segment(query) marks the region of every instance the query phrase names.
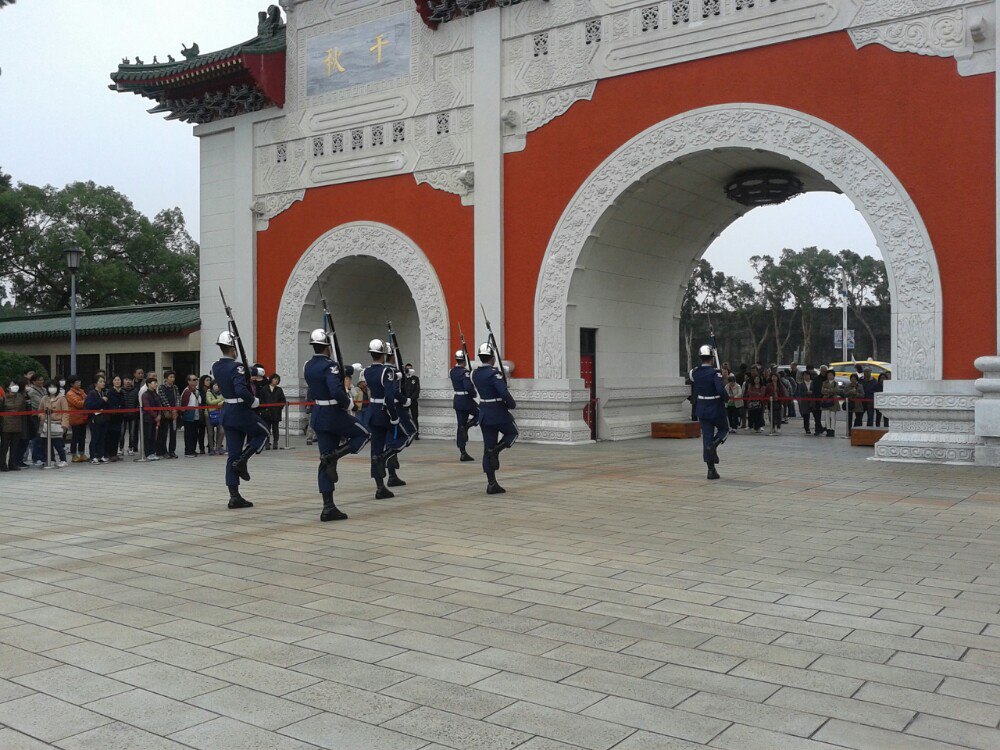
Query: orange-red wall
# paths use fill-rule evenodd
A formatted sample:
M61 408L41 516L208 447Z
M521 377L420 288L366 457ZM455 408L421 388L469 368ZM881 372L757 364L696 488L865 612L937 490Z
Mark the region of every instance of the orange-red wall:
M599 81L592 100L575 103L566 114L528 135L526 150L507 155L505 163L505 355L516 362L519 378L533 375L533 294L544 251L561 213L582 182L614 150L646 128L688 110L722 103L743 102L771 104L805 112L842 128L874 152L903 184L924 220L937 256L944 296L944 378L977 378L973 358L995 350L996 292L995 286L994 121L994 76L960 77L954 60L892 52L876 44L857 50L844 32ZM521 294L527 287L533 291L530 300Z
M452 324L453 337L458 338L456 320L467 326L473 315L473 209L462 205L458 196L416 183L411 174L374 180L309 189L303 200L271 220L267 230L258 234L258 267L257 348L259 361L270 369L275 364L275 327L282 293L295 264L313 242L335 226L356 221L372 221L390 225L413 240L429 258L442 285Z
M646 128L688 110L722 103L743 102L771 104L805 112L842 128L874 152L903 184L924 220L937 255L944 296L944 377L975 378L972 359L995 350L996 330L994 162L994 76L960 77L954 60L892 52L876 44L856 51L846 33L837 33L600 81L592 100L575 103L567 113L528 135L526 150L505 156L505 355L516 362L519 377L534 376L533 310L537 275L549 239L563 210L582 182L611 152ZM297 259L317 237L340 223L359 220L383 221L411 237L431 257L443 285L451 318L472 328L472 208L461 207L459 197L421 185L409 175L308 190L304 201L274 219L258 241L258 357L270 367L274 357L274 328L281 292Z

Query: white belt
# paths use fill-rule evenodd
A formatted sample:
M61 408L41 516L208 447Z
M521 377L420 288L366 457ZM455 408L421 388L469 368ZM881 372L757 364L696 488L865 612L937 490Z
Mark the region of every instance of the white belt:
M230 404L237 404L244 403L242 399L235 398L229 399L231 398L228 398L224 399L225 403Z
M500 398L492 398L490 399L480 399L479 402L480 404L487 403L497 402L501 402L503 400Z
M331 400L315 400L314 403L315 405L326 406L339 406L338 402Z
M456 391L455 390L454 395L459 396L463 396L468 395L468 391Z
M369 403L384 404L386 399L382 398L371 398L370 400L369 398Z
M700 400L713 400L721 398L720 396L705 396L699 395L698 398Z

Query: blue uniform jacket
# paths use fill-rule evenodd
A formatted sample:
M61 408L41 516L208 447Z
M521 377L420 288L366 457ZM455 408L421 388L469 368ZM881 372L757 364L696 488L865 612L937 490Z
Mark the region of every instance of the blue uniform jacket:
M453 400L453 408L458 411L465 411L470 412L474 411L476 407L475 398L478 395L475 386L469 373L463 365L456 365L450 372L450 377L455 393Z
M694 395L697 400L696 405L696 418L701 419L716 419L725 416L725 404L728 398L724 388L720 371L710 365L702 364L690 372L690 378L693 382Z
M222 423L223 427L243 429L255 424L259 420L251 408L255 400L255 396L249 387L246 369L242 364L231 358L223 357L214 364L212 368L213 377L219 385L221 394L227 400L222 409ZM229 403L230 399L238 399L240 403Z
M516 403L510 393L501 373L496 367L485 365L473 370L472 380L479 393L480 399L480 424L487 426L503 425L509 422L511 418L508 410L516 408Z
M396 407L396 403L399 393L399 385L393 369L381 363L375 363L364 370L364 376L370 393L370 403L366 408L365 423L371 426L385 428L391 423L397 423L399 418Z
M316 405L313 410L311 419L313 427L318 430L335 431L340 422L339 416L348 414L346 410L353 402L344 387L343 378L353 374L353 368L347 366L342 370L337 362L322 354L315 354L304 366L304 377L308 385L308 391L313 401L335 402L336 405Z

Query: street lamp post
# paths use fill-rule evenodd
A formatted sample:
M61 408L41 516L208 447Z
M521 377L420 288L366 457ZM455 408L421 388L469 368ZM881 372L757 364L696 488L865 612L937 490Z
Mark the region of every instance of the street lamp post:
M83 251L77 246L73 246L66 249L65 254L67 265L71 275L71 298L70 302L71 312L70 355L70 369L71 373L75 374L77 370L77 352L76 339L77 335L76 316L76 274L79 268L81 256Z

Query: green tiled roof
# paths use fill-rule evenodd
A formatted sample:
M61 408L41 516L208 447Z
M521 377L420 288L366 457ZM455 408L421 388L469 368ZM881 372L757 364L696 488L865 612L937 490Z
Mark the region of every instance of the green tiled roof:
M78 337L97 336L132 336L156 334L175 334L200 328L199 302L179 302L142 306L89 309L77 311L77 333ZM0 341L35 340L68 337L70 333L70 315L67 311L0 318Z
M220 50L194 56L178 61L153 64L140 64L124 63L119 66L117 71L110 75L115 84L120 84L119 89L126 88L129 82L161 82L165 79L191 72L244 55L265 54L284 51L286 47L285 29L282 27L269 35L260 35L242 43Z

